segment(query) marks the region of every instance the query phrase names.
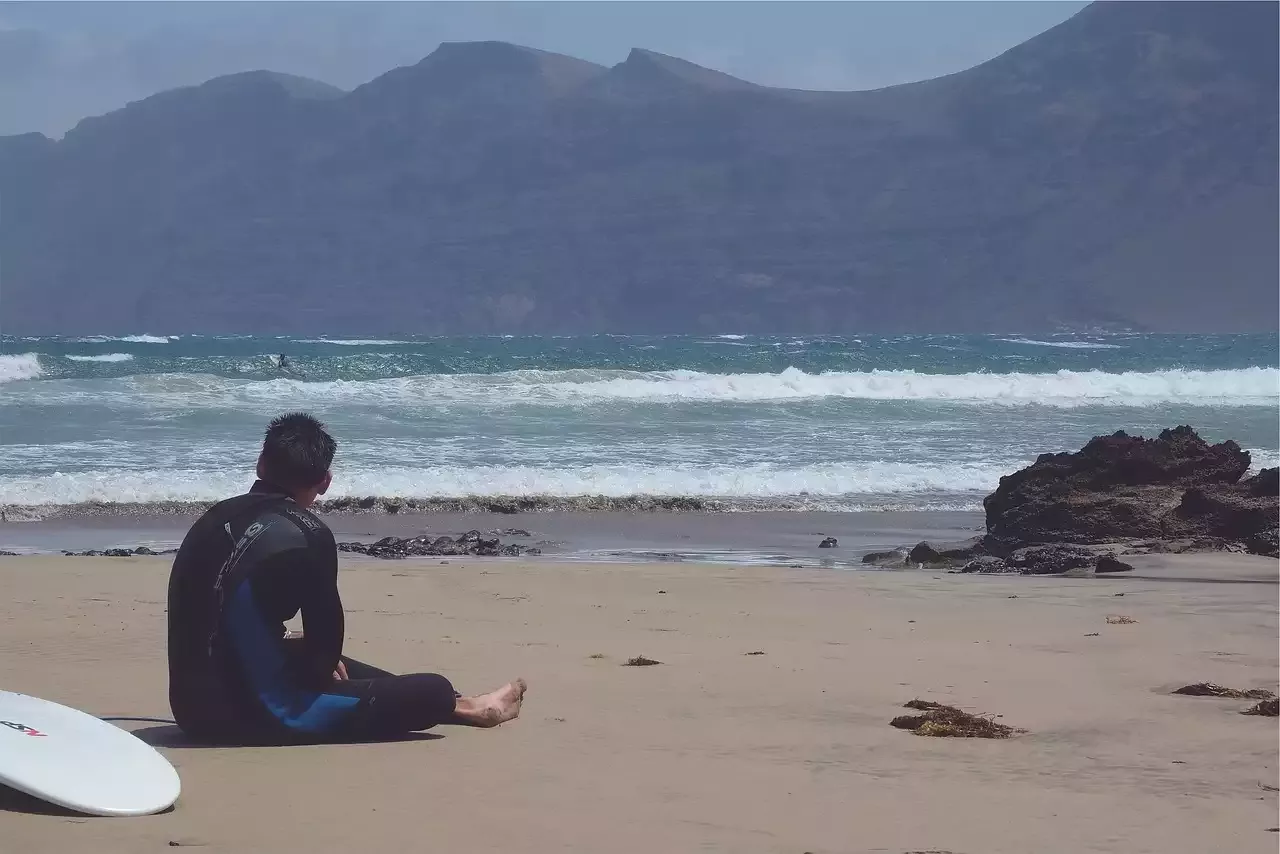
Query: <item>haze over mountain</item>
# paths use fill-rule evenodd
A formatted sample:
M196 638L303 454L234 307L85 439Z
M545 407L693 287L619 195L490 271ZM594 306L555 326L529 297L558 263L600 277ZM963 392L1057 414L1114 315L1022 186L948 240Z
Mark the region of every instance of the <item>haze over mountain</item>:
M483 2L382 2L378 0L256 0L252 3L199 0L59 0L55 2L0 2L0 135L38 131L57 138L86 116L100 115L170 88L198 84L217 76L262 68L309 77L349 90L397 66L414 64L440 42L500 40L571 55L607 65L618 63L637 44L763 84L820 89L867 89L939 76L975 65L1068 18L1086 4L1077 0L995 2L991 0L837 3L801 0L730 2L720 0L569 2L526 0Z
M164 93L81 123L58 142L34 134L0 139L0 321L7 333L178 332L644 332L1031 331L1096 326L1171 331L1274 331L1278 307L1277 3L1100 3L987 63L947 77L866 92L811 92L764 87L641 48L613 68L505 43L447 43L415 65L397 69L349 92L272 71L243 73Z

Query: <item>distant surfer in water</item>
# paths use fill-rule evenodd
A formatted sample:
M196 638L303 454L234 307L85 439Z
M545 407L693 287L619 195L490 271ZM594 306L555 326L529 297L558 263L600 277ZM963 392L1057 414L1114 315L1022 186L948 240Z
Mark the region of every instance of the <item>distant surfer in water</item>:
M317 420L301 412L278 417L269 424L257 465L257 480L248 493L216 503L189 530L174 560L168 588L168 653L170 706L178 726L192 738L218 743L280 743L391 738L446 723L490 728L518 717L527 685L521 678L487 694L462 698L445 677L431 672L398 676L343 656L344 612L337 585L337 550L332 531L307 509L328 490L336 444ZM302 611L304 633L286 633L283 623Z
M286 355L282 353L276 357L275 364L277 370L290 376L305 379L305 375L300 371L296 371Z

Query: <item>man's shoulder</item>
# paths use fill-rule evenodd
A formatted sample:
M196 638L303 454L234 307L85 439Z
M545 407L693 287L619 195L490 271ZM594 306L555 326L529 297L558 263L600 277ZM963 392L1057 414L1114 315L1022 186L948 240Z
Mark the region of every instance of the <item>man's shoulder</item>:
M293 530L295 536L305 540L310 545L328 545L335 541L327 525L317 516L285 496L254 492L248 492L221 501L210 507L192 527L188 535L198 537L205 532L213 532L219 536L224 524L238 519L235 528L250 527L256 522L277 529L272 537L279 537L289 530ZM270 523L272 518L288 522L283 528L278 528Z
M335 542L333 533L320 517L303 507L299 507L291 501L284 501L271 507L271 512L283 517L291 522L306 540L307 547L324 551L334 548Z
M317 535L322 538L332 538L332 533L326 524L312 512L299 506L291 501L286 500L276 507L274 511L288 518L301 528L308 536Z

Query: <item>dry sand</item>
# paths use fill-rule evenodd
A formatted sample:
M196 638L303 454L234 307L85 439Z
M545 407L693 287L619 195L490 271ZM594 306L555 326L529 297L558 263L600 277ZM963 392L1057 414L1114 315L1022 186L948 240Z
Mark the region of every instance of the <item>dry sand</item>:
M0 850L7 852L159 852L176 844L213 852L786 852L950 852L976 854L1276 852L1277 797L1260 786L1277 784L1277 720L1239 715L1245 701L1170 696L1173 687L1206 679L1239 688L1277 688L1277 562L1229 555L1143 558L1134 577L1100 579L978 578L920 572L878 573L663 565L564 565L476 560L344 563L341 584L348 611L348 654L394 670L438 669L465 691L490 688L521 674L531 683L522 719L492 731L442 727L435 737L390 744L248 749L183 748L172 726L123 723L162 748L183 776L183 795L172 812L142 819L93 819L58 813L11 793L0 797ZM0 627L0 685L106 715L168 716L164 651L165 559L20 558L0 560L7 597ZM1029 733L1006 741L926 739L887 725L917 696L994 714ZM664 663L643 669L620 665L640 653ZM1120 613L1139 622L1110 626L1105 617Z

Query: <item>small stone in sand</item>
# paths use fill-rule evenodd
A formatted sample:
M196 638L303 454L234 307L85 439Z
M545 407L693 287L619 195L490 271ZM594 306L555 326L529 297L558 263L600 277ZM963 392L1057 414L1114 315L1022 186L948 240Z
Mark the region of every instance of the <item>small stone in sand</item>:
M750 656L760 656L765 655L765 652L761 650L752 651L750 652L744 654Z
M601 653L596 653L589 656L590 659L603 659L607 656Z
M636 656L626 661L623 666L630 666L634 667L647 666L651 666L661 664L661 662L642 656Z
M1135 624L1139 621L1131 617L1123 615L1108 615L1106 619L1107 624L1118 625L1131 624Z

